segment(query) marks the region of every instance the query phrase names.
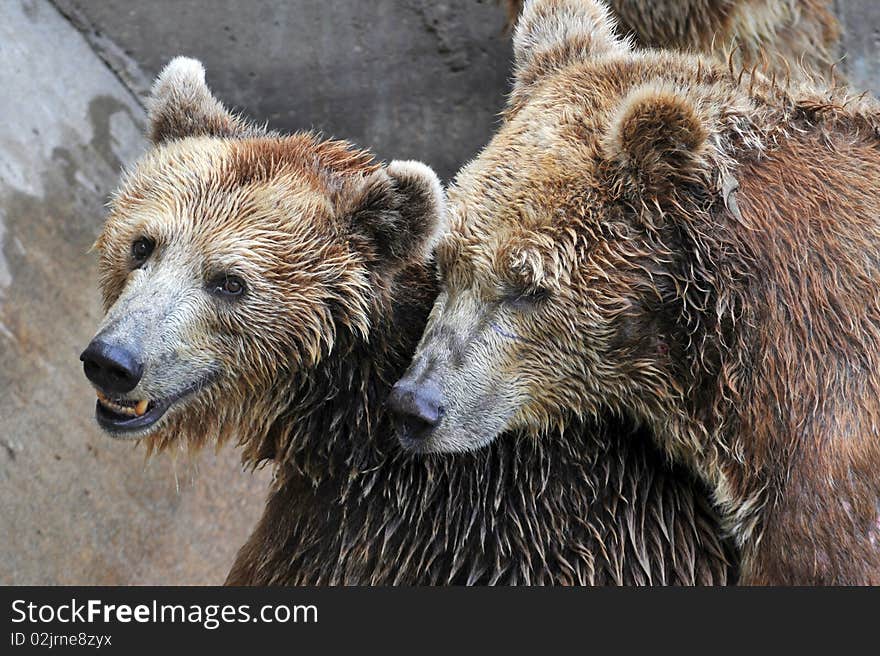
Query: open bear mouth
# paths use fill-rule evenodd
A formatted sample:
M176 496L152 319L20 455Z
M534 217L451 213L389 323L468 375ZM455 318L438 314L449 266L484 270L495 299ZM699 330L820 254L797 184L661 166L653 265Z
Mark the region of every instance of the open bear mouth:
M95 415L100 426L105 430L116 433L143 429L150 426L159 420L172 403L171 399L159 400L146 400L133 401L118 399L112 399L99 391L96 406Z
M213 377L209 377L196 384L190 386L178 393L162 399L149 399L133 400L114 398L108 396L100 391L96 391L97 395L95 414L98 424L106 431L113 434L127 433L144 430L155 424L167 411L174 403L186 397L203 388Z

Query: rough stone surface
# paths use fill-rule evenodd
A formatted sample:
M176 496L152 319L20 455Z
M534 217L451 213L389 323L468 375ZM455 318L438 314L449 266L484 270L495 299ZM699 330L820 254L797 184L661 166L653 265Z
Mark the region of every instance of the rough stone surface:
M417 158L430 162L442 177L450 178L463 162L475 155L491 134L506 91L510 68L510 42L503 32L505 14L494 0L292 0L206 0L137 2L130 0L58 0L57 5L81 28L112 66L140 94L146 93L152 80L170 58L181 53L203 60L209 85L223 101L280 130L316 129L372 149L385 159Z
M505 15L495 0L249 0L151 0L53 0L83 32L96 50L136 94L144 97L151 81L172 56L183 53L204 60L209 83L223 100L280 130L316 129L375 150L384 158L414 158L426 160L447 180L488 141L507 92L510 69L510 40L501 32ZM859 91L867 89L880 94L880 3L875 0L834 0L845 31L841 67Z
M880 95L880 2L876 0L835 0L835 7L843 29L842 48L844 55L842 66L844 71L851 81L853 87L859 90L870 90L875 94Z
M19 1L0 2L0 183L0 584L165 584L222 583L235 553L261 512L268 477L242 473L233 450L198 458L198 465L164 456L146 463L143 451L129 443L113 441L100 432L93 420L94 395L83 376L78 357L100 318L94 255L87 253L99 230L105 199L121 168L143 150L143 112L135 100L90 49L84 39L45 0Z

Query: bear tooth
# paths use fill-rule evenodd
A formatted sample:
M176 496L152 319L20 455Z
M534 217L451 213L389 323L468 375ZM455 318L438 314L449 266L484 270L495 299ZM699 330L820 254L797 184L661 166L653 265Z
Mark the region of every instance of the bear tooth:
M136 415L140 417L146 413L149 402L147 399L144 399L139 401L136 405L134 410Z

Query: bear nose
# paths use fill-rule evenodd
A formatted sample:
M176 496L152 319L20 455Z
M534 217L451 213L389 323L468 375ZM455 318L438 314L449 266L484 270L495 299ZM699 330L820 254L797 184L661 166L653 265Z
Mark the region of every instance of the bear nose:
M444 410L442 393L438 385L429 379L418 382L404 378L397 382L392 389L388 399L388 404L393 415L396 428L402 441L410 441L421 440L427 437L443 416Z
M134 389L140 381L143 373L143 364L138 355L128 348L111 343L96 337L80 355L86 377L100 389L105 392L121 394L126 393Z

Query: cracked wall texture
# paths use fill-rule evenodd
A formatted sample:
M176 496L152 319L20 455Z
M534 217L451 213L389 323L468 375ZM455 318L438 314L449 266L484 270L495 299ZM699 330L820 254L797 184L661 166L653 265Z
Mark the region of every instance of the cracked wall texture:
M446 2L427 0L295 0L287 3L276 0L120 1L61 0L56 4L79 26L116 71L142 96L168 59L181 53L203 60L209 84L221 100L280 130L316 129L377 151L383 159L425 159L446 179L478 151L492 131L503 103L510 71L510 43L503 31L505 16L494 0L457 0Z
M502 32L504 17L495 0L256 0L241 2L234 0L150 0L55 0L59 7L78 24L109 63L140 94L146 94L150 81L173 55L186 54L204 61L209 82L221 99L279 130L317 129L377 151L383 158L413 158L427 160L446 180L488 140L504 100L511 69L509 40ZM835 0L835 6L846 31L841 67L857 88L880 92L880 3L876 0Z

